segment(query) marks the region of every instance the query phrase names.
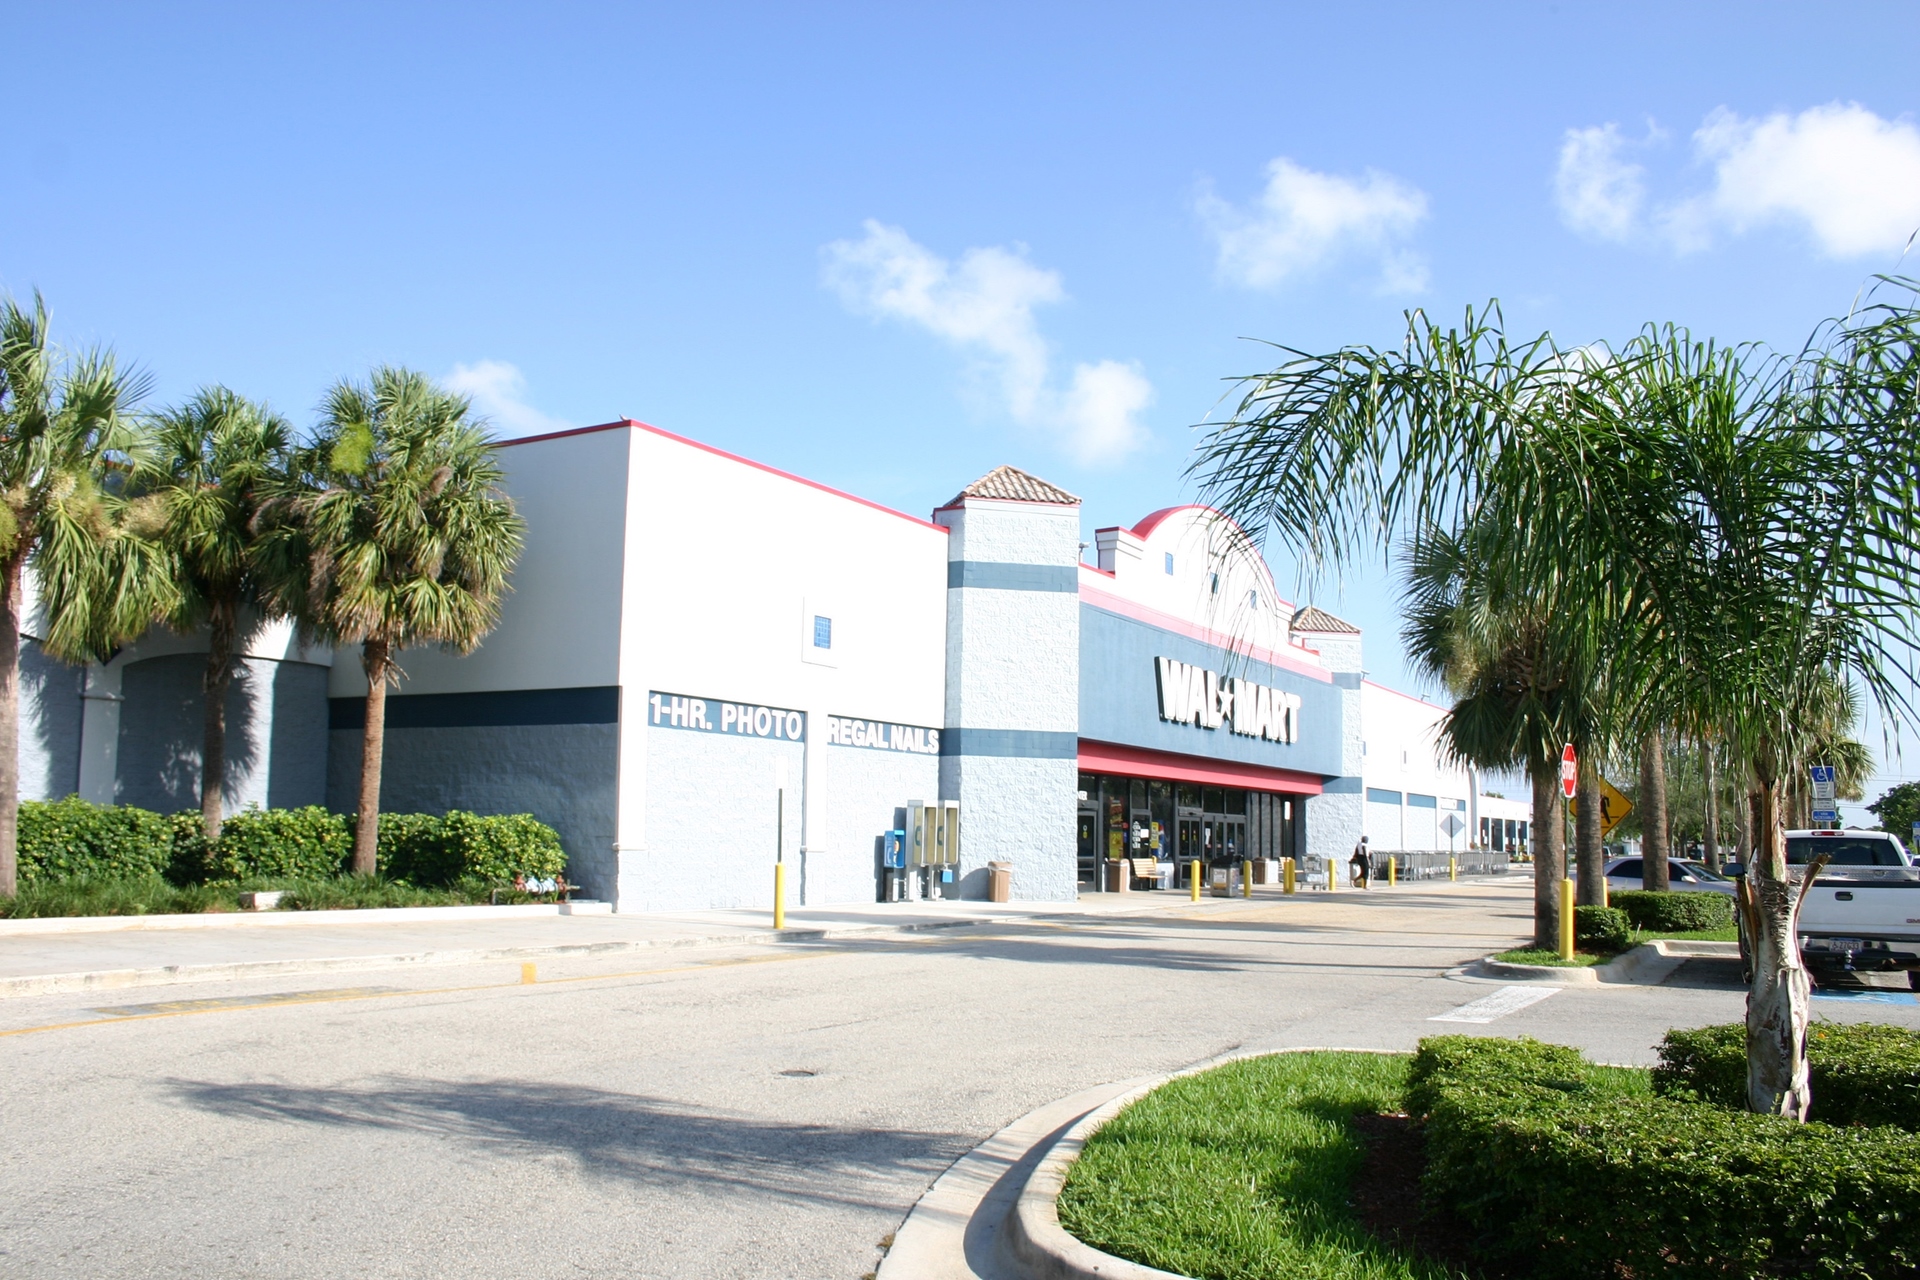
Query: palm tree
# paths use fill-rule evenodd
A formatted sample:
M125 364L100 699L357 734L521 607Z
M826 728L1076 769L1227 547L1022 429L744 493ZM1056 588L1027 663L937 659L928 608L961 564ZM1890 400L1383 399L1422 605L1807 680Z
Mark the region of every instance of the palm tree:
M1500 539L1491 520L1483 520L1459 536L1433 531L1415 541L1407 557L1404 640L1413 663L1445 684L1456 700L1440 726L1445 750L1457 760L1482 769L1522 768L1531 785L1535 947L1546 951L1557 947L1560 881L1565 873L1564 808L1559 779L1560 748L1576 730L1577 690L1585 683L1569 669L1577 660L1555 650L1551 603L1533 595L1516 600L1498 576L1501 559L1492 553Z
M1236 415L1205 438L1194 465L1211 500L1256 535L1278 534L1315 570L1391 540L1465 531L1484 519L1507 536L1486 548L1506 582L1538 584L1545 598L1578 606L1553 615L1554 652L1596 654L1583 696L1597 742L1635 742L1668 725L1702 726L1746 773L1747 815L1757 849L1747 912L1755 962L1748 1008L1749 1106L1804 1119L1808 1102L1805 1043L1809 988L1793 937L1795 894L1786 872L1780 810L1781 783L1813 747L1823 691L1855 681L1893 718L1909 710L1900 662L1919 639L1909 603L1920 591L1920 307L1880 304L1842 322L1790 362L1693 341L1680 329L1647 330L1619 353L1573 361L1546 337L1513 349L1495 325L1469 311L1464 329L1443 331L1415 312L1402 352L1349 348L1325 357L1298 352L1276 371L1250 379Z
M363 875L375 872L386 692L402 675L396 658L407 647L433 643L460 653L472 651L496 624L508 577L523 542L524 525L499 487L503 475L482 424L471 417L468 399L443 391L422 373L381 366L366 383L341 381L327 393L315 439L298 453L287 492L266 504L262 563L274 589L273 603L293 616L307 634L338 644L360 643L368 687L352 870Z
M292 432L284 419L218 385L201 391L184 404L152 418L150 453L134 478L140 504L152 508L145 516L170 554L178 588L177 603L165 620L181 632L208 627L209 650L202 683L205 700L201 768L201 811L206 840L217 840L222 824L226 750L226 695L236 669L236 647L246 613L266 600L256 563L260 534L255 520L269 494L283 489Z
M116 522L123 507L117 492L139 441L130 410L145 390L145 380L121 370L110 353L95 350L66 358L49 346L47 309L37 294L31 309L0 296L0 895L12 896L17 886L19 644L26 613L28 569L33 571L44 650L57 657L80 661L144 630L169 593L155 547Z

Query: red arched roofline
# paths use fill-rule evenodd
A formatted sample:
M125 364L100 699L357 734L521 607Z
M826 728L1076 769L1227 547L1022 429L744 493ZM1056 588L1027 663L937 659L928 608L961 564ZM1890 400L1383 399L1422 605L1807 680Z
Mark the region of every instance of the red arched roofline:
M622 419L606 423L496 442L496 447L506 447L624 428L645 431L661 437L873 509L924 527L950 533L948 527L912 515L807 478L690 438L632 419Z
M1143 540L1147 539L1158 526L1170 517L1185 511L1203 511L1227 523L1243 540L1253 555L1275 597L1279 598L1277 583L1273 577L1272 571L1252 539L1235 520L1207 504L1189 503L1163 508L1151 513L1134 526L1131 532Z

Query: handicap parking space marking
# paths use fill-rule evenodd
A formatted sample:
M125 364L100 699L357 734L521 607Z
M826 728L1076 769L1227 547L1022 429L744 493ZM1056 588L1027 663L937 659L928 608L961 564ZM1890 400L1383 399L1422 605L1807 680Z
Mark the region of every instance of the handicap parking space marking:
M1813 999L1852 1002L1864 1002L1907 1005L1920 1002L1920 994L1911 991L1881 990L1820 989L1813 992Z
M1559 986L1515 986L1511 985L1445 1013L1431 1017L1429 1021L1485 1024L1543 1001L1565 989Z

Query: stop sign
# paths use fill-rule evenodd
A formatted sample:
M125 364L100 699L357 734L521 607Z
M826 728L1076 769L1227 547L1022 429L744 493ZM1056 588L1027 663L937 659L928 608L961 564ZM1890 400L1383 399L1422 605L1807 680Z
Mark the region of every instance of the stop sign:
M1577 760L1575 748L1572 744L1567 744L1562 752L1560 773L1561 787L1564 797L1568 799L1574 798L1577 787Z

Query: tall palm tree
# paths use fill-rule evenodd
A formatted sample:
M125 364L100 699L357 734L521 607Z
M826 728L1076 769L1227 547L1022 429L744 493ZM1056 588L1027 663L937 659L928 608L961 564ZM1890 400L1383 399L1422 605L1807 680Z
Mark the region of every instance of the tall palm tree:
M1565 873L1565 813L1559 778L1560 748L1578 730L1578 692L1585 682L1571 669L1579 659L1556 650L1551 601L1532 594L1517 599L1500 577L1496 523L1485 519L1458 536L1433 530L1415 542L1407 555L1404 640L1416 666L1443 682L1456 700L1441 725L1444 748L1455 759L1482 769L1522 768L1531 783L1535 946L1546 951L1558 946L1559 882Z
M398 656L405 648L432 643L460 653L474 650L496 623L507 580L523 542L524 525L499 487L503 476L482 423L472 418L468 399L444 391L423 373L380 366L365 384L342 380L328 392L314 440L299 452L287 492L268 503L261 522L267 531L261 561L274 588L274 603L295 618L305 632L338 644L359 643L367 685L353 870L364 875L375 871L387 689L401 678Z
M66 357L49 346L47 309L37 294L30 309L0 296L0 895L12 896L17 884L19 660L22 625L26 621L28 570L32 569L44 650L57 657L80 661L144 630L169 593L156 547L118 524L120 483L140 442L131 410L146 388L145 380L120 369L110 353L97 350Z
M1785 870L1780 784L1809 752L1823 689L1855 681L1893 718L1909 711L1902 662L1919 640L1910 602L1920 591L1920 309L1909 300L1875 306L1840 324L1793 361L1693 341L1679 329L1648 330L1619 353L1575 362L1544 337L1514 349L1484 316L1445 332L1415 312L1403 351L1349 348L1325 357L1296 352L1278 369L1250 380L1235 416L1205 438L1194 464L1210 499L1256 534L1277 533L1314 568L1435 528L1456 534L1492 512L1508 535L1495 557L1510 580L1551 586L1554 600L1584 602L1555 620L1557 650L1602 654L1587 693L1604 741L1635 741L1666 725L1704 726L1746 773L1746 811L1756 849L1749 918L1755 969L1748 1005L1749 1106L1804 1119L1808 1102L1805 1043L1809 990L1792 931L1797 897Z
M222 823L226 752L226 696L237 666L236 651L246 613L266 601L257 563L260 532L255 520L268 496L284 489L292 433L285 419L221 386L202 389L184 404L154 415L148 454L133 478L139 504L150 508L144 515L169 553L177 581L178 599L165 621L183 632L208 627L209 650L202 682L204 698L201 792L202 827L208 841L218 838Z

